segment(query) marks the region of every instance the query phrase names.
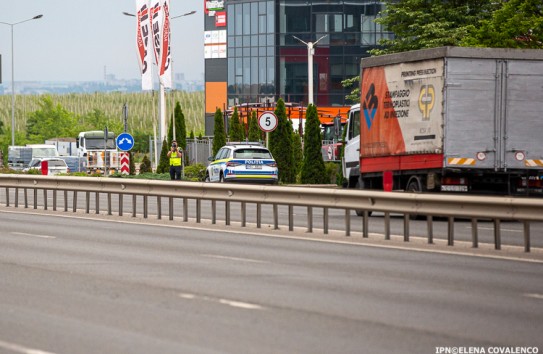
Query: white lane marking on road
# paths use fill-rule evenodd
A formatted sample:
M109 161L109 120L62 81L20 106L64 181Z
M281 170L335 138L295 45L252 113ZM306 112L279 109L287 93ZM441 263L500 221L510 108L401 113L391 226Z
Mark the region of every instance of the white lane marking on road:
M263 307L259 305L255 304L237 301L235 301L224 299L219 299L219 302L226 305L245 309L262 309Z
M7 349L7 350L19 353L26 354L56 354L54 353L40 350L36 349L27 348L17 344L0 341L0 348Z
M207 254L202 254L202 256L212 258L229 260L236 261L244 262L259 263L267 263L269 262L254 259L244 258L232 257L219 255Z
M40 238L49 239L56 239L56 237L55 236L51 236L34 234L25 233L15 232L11 232L12 235L20 236L24 236Z
M254 310L262 310L266 309L263 306L256 304L245 302L220 298L215 298L207 296L200 296L195 294L185 293L181 293L177 295L183 299L194 300L199 300L217 303L229 306L243 309Z
M503 233L503 231L510 232L515 232L519 233L523 232L522 230L508 229L502 229L504 228L500 229ZM483 230L494 231L494 228L488 227L478 227L479 230ZM467 228L471 228L469 225Z
M523 295L526 297L527 297L543 300L543 294L529 293Z

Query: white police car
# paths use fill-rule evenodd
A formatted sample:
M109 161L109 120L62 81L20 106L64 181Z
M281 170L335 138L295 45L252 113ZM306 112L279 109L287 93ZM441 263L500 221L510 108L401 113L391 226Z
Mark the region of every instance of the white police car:
M277 164L269 150L258 143L230 143L220 149L214 157L209 157L210 163L206 171L206 182L246 182L269 183L274 184L278 182L278 171Z

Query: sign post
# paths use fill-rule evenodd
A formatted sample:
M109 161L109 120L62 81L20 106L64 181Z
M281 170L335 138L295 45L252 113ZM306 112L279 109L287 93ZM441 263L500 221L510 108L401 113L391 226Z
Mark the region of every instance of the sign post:
M121 153L121 174L126 174L127 176L130 172L129 161L129 155L128 151L132 149L134 145L134 140L131 134L125 132L116 137L116 141L117 147L124 153Z
M269 146L269 133L273 131L277 128L278 123L278 119L277 117L273 112L269 111L265 111L259 116L258 121L259 128L263 131L266 132L266 148L270 147Z

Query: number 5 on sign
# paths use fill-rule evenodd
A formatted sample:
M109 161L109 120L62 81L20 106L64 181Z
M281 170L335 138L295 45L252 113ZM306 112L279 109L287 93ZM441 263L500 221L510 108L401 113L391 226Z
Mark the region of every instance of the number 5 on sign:
M278 124L278 120L276 116L273 112L266 111L261 114L258 119L258 124L261 130L265 132L266 132L266 147L269 147L269 133L276 129L276 128Z
M265 111L267 112L264 112L259 116L258 123L261 130L267 133L271 132L276 129L276 128L278 124L278 120L276 116L273 112Z

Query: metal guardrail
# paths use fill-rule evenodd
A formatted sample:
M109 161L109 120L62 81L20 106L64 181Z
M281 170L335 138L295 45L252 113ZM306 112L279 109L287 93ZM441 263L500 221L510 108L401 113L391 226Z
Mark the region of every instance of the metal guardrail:
M7 207L11 206L10 190L14 190L13 206L18 208L20 190L23 190L24 207L28 208L28 190L33 192L33 208L37 208L37 195L39 190L43 191L44 209L48 209L48 192L53 194L53 210L57 210L58 192L62 192L64 199L64 211L68 211L68 194L73 193L72 204L72 212L78 211L78 193L85 193L85 212L90 213L90 193L96 193L95 213L100 213L99 195L105 193L107 197L107 214L112 215L112 195L118 195L119 216L123 215L123 202L126 196L132 196L132 217L137 215L137 196L143 197L142 213L144 218L148 218L148 197L158 197L157 210L157 218L162 219L161 198L168 198L168 215L170 220L174 219L174 199L183 200L183 221L188 221L188 200L196 200L196 222L200 224L202 215L202 201L211 201L211 223L217 224L217 202L225 202L225 224L230 225L231 202L241 202L241 226L246 228L247 203L256 204L256 227L261 228L262 212L262 205L271 205L273 212L273 227L279 229L278 205L288 206L288 227L291 232L294 228L293 207L298 206L307 207L307 232L313 232L313 208L323 208L323 234L329 234L329 209L340 209L345 211L345 236L351 236L351 211L356 210L363 214L362 234L365 239L369 236L368 223L369 215L375 211L384 213L385 226L384 235L386 239L390 239L390 213L403 214L404 241L410 241L409 223L412 216L426 216L428 243L433 243L433 218L438 217L446 217L448 221L447 245L454 246L454 218L470 219L472 224L472 247L478 247L478 237L477 224L478 220L492 220L494 224L494 245L497 250L501 249L501 239L500 222L504 220L515 220L523 223L524 243L524 252L530 252L530 223L534 221L543 221L543 199L459 195L425 194L365 191L346 189L307 188L287 186L272 186L200 183L108 178L36 176L32 175L0 175L0 188L5 189L4 202Z

